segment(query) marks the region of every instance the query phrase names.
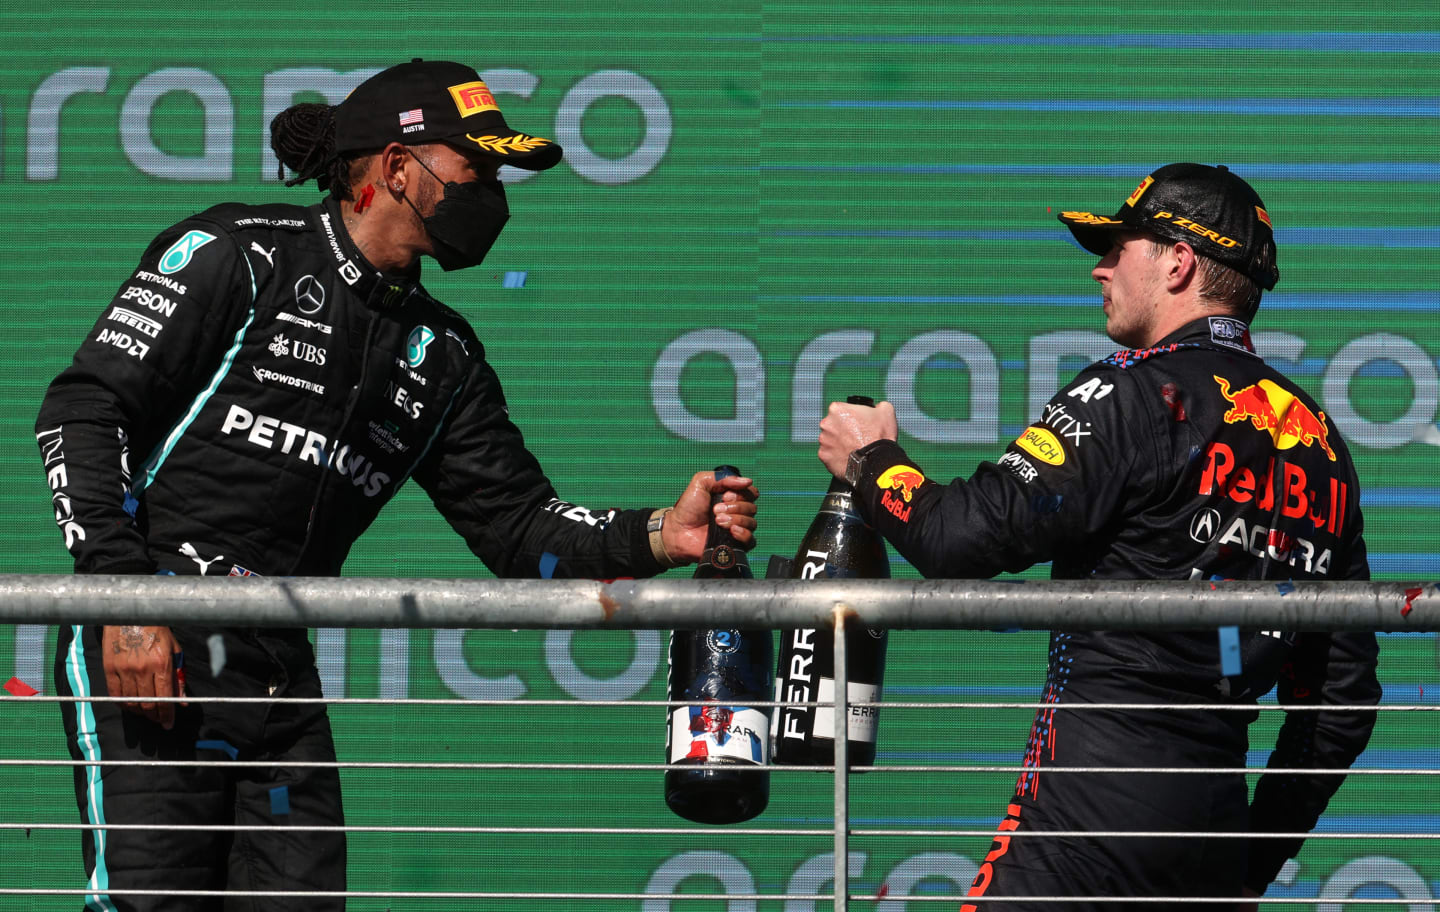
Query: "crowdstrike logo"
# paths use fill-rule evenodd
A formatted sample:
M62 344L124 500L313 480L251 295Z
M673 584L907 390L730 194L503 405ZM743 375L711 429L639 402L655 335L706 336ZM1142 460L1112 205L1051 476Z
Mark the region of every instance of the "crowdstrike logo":
M252 366L252 371L257 381L264 383L268 381L303 390L319 395L324 395L325 386L261 367Z

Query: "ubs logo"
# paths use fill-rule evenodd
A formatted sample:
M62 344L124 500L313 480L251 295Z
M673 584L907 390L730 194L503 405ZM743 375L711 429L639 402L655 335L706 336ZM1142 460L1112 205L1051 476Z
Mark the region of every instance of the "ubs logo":
M1210 508L1195 513L1190 524L1190 537L1198 543L1207 544L1214 540L1219 532L1221 517L1217 510Z
M307 315L312 315L317 313L323 308L325 296L324 288L314 276L306 274L297 281L294 288L297 305L300 311Z

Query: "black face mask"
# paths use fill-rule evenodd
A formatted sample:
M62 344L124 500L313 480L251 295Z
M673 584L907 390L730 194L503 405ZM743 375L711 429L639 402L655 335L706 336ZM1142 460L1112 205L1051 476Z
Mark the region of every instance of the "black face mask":
M444 271L467 268L481 263L508 220L509 214L503 183L495 181L443 182L444 196L437 204L434 214L420 219L432 245L432 255ZM438 181L438 176L422 161L415 159ZM410 204L419 216L420 211Z

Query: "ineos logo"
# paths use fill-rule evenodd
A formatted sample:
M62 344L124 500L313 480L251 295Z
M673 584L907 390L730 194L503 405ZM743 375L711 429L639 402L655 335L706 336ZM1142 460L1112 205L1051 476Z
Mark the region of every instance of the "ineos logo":
M314 276L307 274L297 281L295 285L295 293L297 305L302 313L309 315L317 314L323 308L325 296L324 288Z
M1193 540L1202 544L1207 544L1214 540L1219 531L1222 516L1214 509L1205 509L1194 514L1190 526L1190 535Z

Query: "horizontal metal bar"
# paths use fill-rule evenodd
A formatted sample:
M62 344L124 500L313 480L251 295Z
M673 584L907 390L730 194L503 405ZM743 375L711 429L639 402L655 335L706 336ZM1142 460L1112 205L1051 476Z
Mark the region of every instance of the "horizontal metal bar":
M623 900L756 901L831 901L834 894L686 893L622 893L387 891L231 891L106 889L102 894L112 896L163 895L188 898L217 897L252 898L377 898L438 899L605 901ZM987 895L984 902L1077 903L1149 903L1188 904L1251 903L1270 904L1308 902L1316 898L1276 897L1187 897L1025 896ZM958 895L914 895L886 894L850 894L849 898L861 901L952 902L965 898ZM0 896L92 896L101 892L93 889L0 888ZM1342 898L1334 900L1345 905L1432 905L1433 901L1398 898Z
M1351 705L1254 703L1218 704L1195 703L1177 704L1151 703L1074 703L959 701L920 702L910 701L856 701L848 701L848 706L896 709L1041 709L1059 711L1113 710L1240 712L1440 712L1440 704ZM199 704L253 704L391 706L499 707L522 708L548 706L593 708L702 706L714 701L546 699L515 700L435 698L327 698L254 697L146 697L144 702ZM135 697L35 695L21 698L0 694L0 701L11 699L48 703L134 703ZM833 701L795 701L747 700L745 705L757 708L800 707L833 707Z
M462 826L384 825L361 826L200 824L108 824L0 823L0 830L53 831L77 831L107 830L185 832L270 832L280 829L289 832L444 835L637 835L662 837L717 834L715 828ZM1003 833L1008 837L1037 838L1102 838L1275 839L1440 840L1440 833L1298 832L1087 831L1052 831L1016 830ZM948 838L955 837L992 838L997 835L997 829L891 829L858 827L848 831L851 836ZM764 836L833 836L833 829L725 827L725 835Z
M397 761L359 761L159 760L100 760L20 759L0 759L0 768L25 766L48 767L205 767L312 769L389 769L481 771L513 770L552 771L642 771L695 770L694 765L650 763L411 762ZM1355 768L1181 767L1031 767L1017 765L896 765L879 766L848 766L852 773L928 772L1085 774L1089 773L1124 774L1202 774L1225 775L1262 774L1293 775L1440 775L1440 769L1422 768ZM754 769L775 772L833 772L834 765L793 765L755 764Z
M0 623L47 624L133 623L144 624L198 623L217 626L308 627L574 629L832 628L835 606L845 604L861 623L888 629L1191 629L1233 625L1255 629L1440 631L1440 584L1385 582L1276 582L872 580L730 580L658 579L603 582L576 580L409 580L366 578L314 578L4 575L0 577Z

